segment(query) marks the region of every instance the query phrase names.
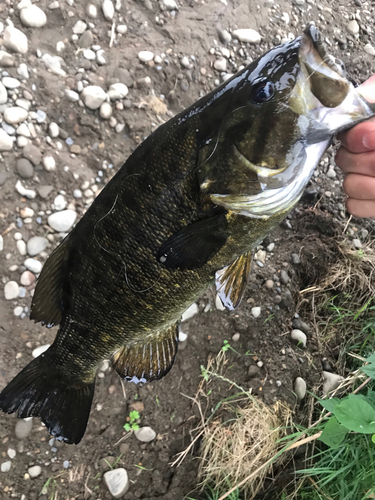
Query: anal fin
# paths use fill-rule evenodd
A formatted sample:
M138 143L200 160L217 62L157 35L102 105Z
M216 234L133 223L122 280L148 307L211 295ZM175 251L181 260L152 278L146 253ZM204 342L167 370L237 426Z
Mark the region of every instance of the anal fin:
M230 311L236 309L240 303L245 292L251 271L252 257L252 252L245 253L239 257L230 265L216 272L215 276L216 280L216 289L219 296L225 307L227 307Z
M122 347L112 355L113 366L120 376L128 381L137 383L158 380L165 376L171 368L174 362L177 353L178 345L178 332L177 323L167 329L148 337L143 341L139 341Z

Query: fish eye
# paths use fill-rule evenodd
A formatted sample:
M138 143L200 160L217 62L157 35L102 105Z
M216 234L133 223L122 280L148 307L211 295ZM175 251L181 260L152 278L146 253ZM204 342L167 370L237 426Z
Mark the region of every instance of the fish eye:
M253 86L250 97L253 102L257 104L261 104L262 103L270 100L274 96L275 92L275 88L274 84L270 81L262 81L257 84Z

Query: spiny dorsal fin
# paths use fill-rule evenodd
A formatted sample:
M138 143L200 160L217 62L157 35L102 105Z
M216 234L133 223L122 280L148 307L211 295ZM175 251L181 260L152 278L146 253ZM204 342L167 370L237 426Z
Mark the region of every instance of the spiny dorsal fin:
M50 326L60 324L63 311L63 296L64 260L68 247L68 236L54 251L47 260L38 279L34 295L32 301L30 318L36 322L40 321Z
M177 323L171 327L142 341L129 345L125 345L112 355L113 366L120 376L125 379L136 383L158 380L167 374L173 365L177 353L178 343L178 332Z
M230 310L236 309L240 303L244 294L249 278L251 270L252 256L252 252L245 253L239 257L230 265L216 272L215 279L216 277L216 289L219 296L224 305Z

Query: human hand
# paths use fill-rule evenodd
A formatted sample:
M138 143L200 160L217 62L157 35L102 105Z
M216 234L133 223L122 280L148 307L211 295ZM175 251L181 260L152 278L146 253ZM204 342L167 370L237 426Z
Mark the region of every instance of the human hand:
M360 123L345 133L340 134L339 138L342 144L338 151L335 159L336 163L346 175L343 185L344 192L347 194L346 207L349 213L357 217L364 217L375 218L375 117L365 122ZM370 102L375 102L375 75L374 75L362 85L362 95Z

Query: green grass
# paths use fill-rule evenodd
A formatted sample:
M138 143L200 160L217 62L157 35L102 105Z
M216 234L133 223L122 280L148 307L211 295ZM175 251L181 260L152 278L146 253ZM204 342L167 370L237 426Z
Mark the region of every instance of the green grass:
M187 499L185 500L219 500L220 496L224 495L225 491L214 489L209 486L203 490L203 492L198 496L200 497L187 497ZM238 489L232 493L228 496L226 500L242 500L242 498ZM229 491L232 487L228 481L228 486L227 491Z

